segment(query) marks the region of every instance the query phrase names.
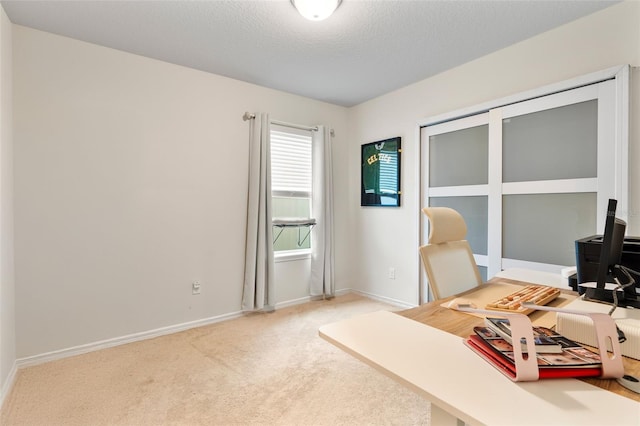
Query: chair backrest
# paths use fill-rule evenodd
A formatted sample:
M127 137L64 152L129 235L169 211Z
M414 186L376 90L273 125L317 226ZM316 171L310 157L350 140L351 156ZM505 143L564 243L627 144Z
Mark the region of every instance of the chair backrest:
M451 296L473 288L482 284L482 280L470 247L465 239L467 228L463 217L453 209L445 207L428 207L422 209L430 221L429 244L420 247L420 254L434 299L437 300Z

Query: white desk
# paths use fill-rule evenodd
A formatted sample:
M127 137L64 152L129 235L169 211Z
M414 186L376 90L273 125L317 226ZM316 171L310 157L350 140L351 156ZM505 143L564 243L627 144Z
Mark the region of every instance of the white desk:
M432 426L459 424L457 419L472 425L597 425L640 425L640 403L575 379L559 379L520 383L513 383L463 344L462 338L390 312L379 311L320 327L320 336L345 351L420 394L432 403Z

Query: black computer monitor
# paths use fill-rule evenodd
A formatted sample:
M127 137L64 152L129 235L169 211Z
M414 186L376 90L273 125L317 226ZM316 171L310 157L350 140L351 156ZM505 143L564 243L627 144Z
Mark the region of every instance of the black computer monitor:
M610 199L608 205L604 232L602 240L599 263L597 273L597 279L595 288L586 288L585 295L585 299L610 303L615 303L619 306L624 306L640 307L640 301L637 296L636 289L636 283L634 279L621 264L621 260L624 243L624 236L626 228L626 223L622 220L615 217L617 204L617 200ZM623 286L628 285L622 291L609 289L605 288L608 281L616 281ZM617 301L614 297L614 291L616 291ZM613 278L613 280L607 278L609 277Z

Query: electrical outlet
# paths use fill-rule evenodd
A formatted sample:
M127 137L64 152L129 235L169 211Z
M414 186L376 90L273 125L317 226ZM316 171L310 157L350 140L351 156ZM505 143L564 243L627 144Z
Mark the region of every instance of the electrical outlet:
M395 279L395 277L396 271L394 267L390 267L388 271L388 278L391 279Z
M201 285L200 281L194 281L192 284L192 293L193 295L197 295L201 293Z

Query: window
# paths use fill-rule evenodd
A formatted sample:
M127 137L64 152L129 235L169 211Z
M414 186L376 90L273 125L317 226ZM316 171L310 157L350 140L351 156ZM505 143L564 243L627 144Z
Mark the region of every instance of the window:
M272 124L271 137L271 164L272 186L272 215L273 219L282 218L309 218L311 214L312 180L312 137L310 131L283 128ZM274 250L276 254L285 252L310 251L311 229L307 226L297 226L285 227L273 226Z

